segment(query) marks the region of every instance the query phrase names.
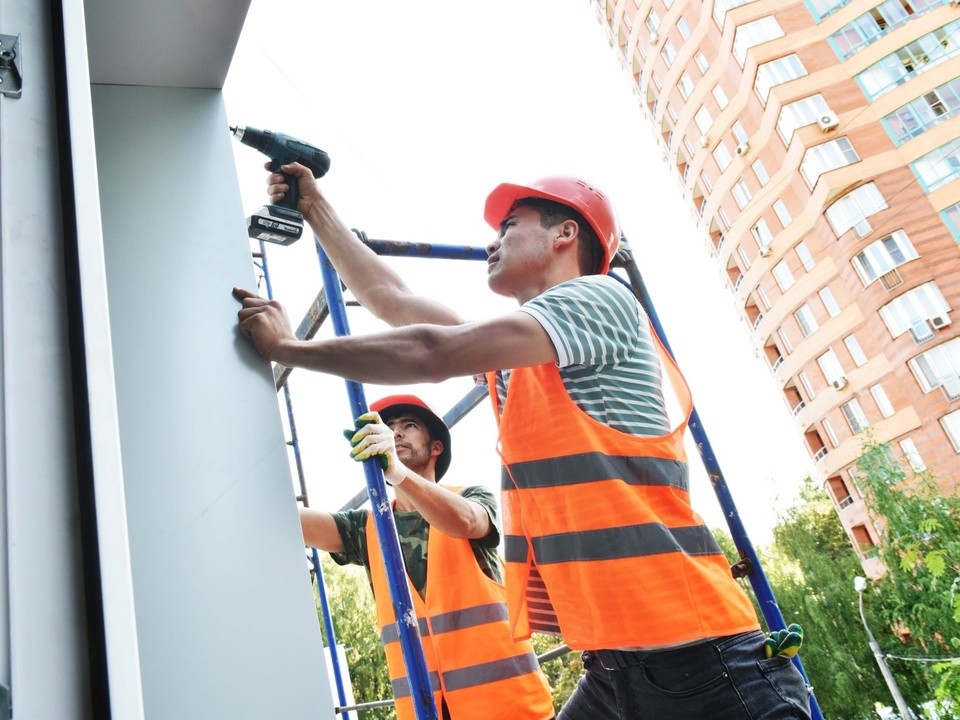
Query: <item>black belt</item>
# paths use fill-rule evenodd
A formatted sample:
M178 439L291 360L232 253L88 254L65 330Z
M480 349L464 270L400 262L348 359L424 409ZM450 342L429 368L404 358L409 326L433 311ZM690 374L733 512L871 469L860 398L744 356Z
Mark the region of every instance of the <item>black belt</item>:
M589 650L591 656L595 657L602 667L607 671L617 670L629 667L637 667L642 665L643 657L649 653L640 652L613 650Z

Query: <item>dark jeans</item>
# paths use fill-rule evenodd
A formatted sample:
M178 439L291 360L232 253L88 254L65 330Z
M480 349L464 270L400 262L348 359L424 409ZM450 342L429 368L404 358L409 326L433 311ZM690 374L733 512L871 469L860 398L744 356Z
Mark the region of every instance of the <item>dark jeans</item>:
M808 693L802 675L790 660L780 657L765 659L763 645L765 636L758 631L706 641L687 647L669 650L628 652L608 651L588 651L582 655L586 670L573 694L558 716L558 720L662 720L675 719L714 720L810 720Z

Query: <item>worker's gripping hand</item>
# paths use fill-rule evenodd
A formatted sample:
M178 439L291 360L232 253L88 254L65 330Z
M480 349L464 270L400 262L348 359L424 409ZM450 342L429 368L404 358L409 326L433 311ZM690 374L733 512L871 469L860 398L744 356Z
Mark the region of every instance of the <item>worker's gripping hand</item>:
M281 345L288 341L296 342L296 337L291 329L290 323L283 307L280 303L265 299L248 290L234 287L233 296L243 304L238 314L238 322L241 332L251 339L260 355L268 360L278 360L277 355Z
M302 164L295 162L285 165L280 168L273 168L269 160L264 166L270 173L267 179L268 193L271 203L279 203L289 190L289 186L281 172L297 176L298 192L298 199L297 208L304 216L308 215L315 202L323 199L318 184L311 171Z
M364 461L372 457L377 457L381 463L385 480L392 485L399 485L407 477L408 468L399 460L396 449L394 431L383 423L378 413L369 412L355 418L355 430L345 430L344 435L352 444L351 457L357 461Z
M775 632L768 633L764 647L766 657L770 658L777 655L787 658L791 658L796 655L802 644L803 640L803 630L802 626L796 623L792 623L786 629L782 629Z

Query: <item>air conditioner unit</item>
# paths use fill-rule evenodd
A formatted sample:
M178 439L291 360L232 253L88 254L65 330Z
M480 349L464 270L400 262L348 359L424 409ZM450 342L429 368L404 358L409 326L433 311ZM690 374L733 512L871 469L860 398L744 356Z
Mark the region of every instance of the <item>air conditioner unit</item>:
M736 153L738 156L742 156L746 154L749 150L750 146L748 141L744 141L744 142L738 145L736 149Z
M848 383L846 376L840 376L833 380L831 384L836 390L840 390L846 387Z
M930 326L934 329L939 329L947 326L951 324L951 320L948 315L939 315L933 317L929 319ZM957 1L960 3L960 0Z
M828 132L837 128L839 124L839 119L835 113L827 112L820 116L817 121L818 126L822 132Z
M699 146L702 148L707 148L710 143L709 136L704 135L699 138Z
M765 245L760 248L759 252L759 256L764 258L769 257L772 253L772 249L769 245Z

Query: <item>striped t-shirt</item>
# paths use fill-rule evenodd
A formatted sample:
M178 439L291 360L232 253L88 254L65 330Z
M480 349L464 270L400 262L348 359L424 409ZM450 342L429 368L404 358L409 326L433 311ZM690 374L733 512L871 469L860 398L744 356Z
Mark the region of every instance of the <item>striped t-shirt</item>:
M661 385L661 371L657 351L651 336L648 318L633 294L615 279L604 275L589 275L560 283L522 305L520 309L535 318L547 332L557 352L559 372L565 388L575 404L592 418L617 430L639 436L663 435L670 430ZM510 370L498 372L497 388L501 408L505 400Z

